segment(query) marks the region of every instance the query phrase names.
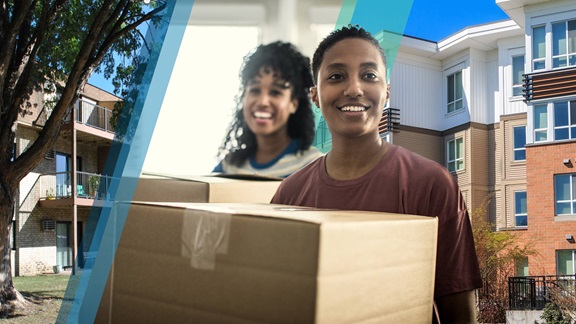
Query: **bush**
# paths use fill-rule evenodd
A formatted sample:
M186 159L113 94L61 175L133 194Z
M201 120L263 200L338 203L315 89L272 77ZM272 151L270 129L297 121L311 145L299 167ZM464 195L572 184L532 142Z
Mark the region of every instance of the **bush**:
M571 324L571 320L569 316L566 316L559 306L554 303L546 303L543 313L541 317L545 324Z

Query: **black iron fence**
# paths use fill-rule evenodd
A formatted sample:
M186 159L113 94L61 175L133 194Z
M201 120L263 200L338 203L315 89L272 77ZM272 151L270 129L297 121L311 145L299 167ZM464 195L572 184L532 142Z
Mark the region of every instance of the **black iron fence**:
M509 305L511 310L542 310L550 299L551 293L560 293L573 296L576 295L576 275L549 275L546 276L509 277L508 281L509 295Z

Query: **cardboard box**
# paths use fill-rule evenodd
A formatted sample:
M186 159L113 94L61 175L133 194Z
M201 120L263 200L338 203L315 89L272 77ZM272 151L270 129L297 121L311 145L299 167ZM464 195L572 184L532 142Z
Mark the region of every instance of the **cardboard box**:
M353 211L319 210L289 206L261 204L158 204L132 203L96 320L100 323L409 323L430 323L432 316L437 227L437 218L429 217Z
M172 202L195 202L202 203L211 202L220 202L233 203L237 202L246 203L269 203L282 179L251 176L231 176L227 177L221 176L181 176L159 175L142 175L137 184L133 198L133 201Z

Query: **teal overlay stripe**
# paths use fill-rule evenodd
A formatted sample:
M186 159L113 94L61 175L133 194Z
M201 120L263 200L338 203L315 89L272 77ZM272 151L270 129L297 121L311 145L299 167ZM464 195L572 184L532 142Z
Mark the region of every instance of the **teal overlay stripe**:
M343 0L339 14L336 24L335 29L338 29L344 26L347 26L352 20L355 10L355 8L357 4L357 0Z
M88 257L83 269L75 275L71 276L56 323L94 323L97 314L127 214L129 205L121 202L131 201L145 159L149 144L164 97L193 5L194 0L168 0L166 9L159 25L149 28L147 37L153 37L152 51L143 55L148 57L148 61L139 67L143 74L142 83L134 85L134 99L131 103L126 99L123 111L131 111L119 120L119 131L110 150L104 173L112 176L108 186L107 191L109 195L100 207L93 207L83 236L91 241Z
M381 46L385 51L387 58L387 79L389 82L391 73L408 19L413 2L413 0L358 0L351 20L351 24L358 24L371 33L379 41Z

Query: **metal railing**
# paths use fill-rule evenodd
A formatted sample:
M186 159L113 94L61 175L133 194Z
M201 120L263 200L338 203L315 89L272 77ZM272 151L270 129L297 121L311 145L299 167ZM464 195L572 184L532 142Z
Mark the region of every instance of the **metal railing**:
M50 200L55 199L68 198L72 196L72 172L58 172L60 173L45 174L40 177L40 198ZM105 176L98 174L83 172L76 172L77 179L76 194L77 198L100 199L104 199L107 195L111 177Z
M542 310L550 299L550 294L559 292L565 294L572 295L576 295L576 275L549 275L545 276L508 277L509 301L509 306L511 310Z
M112 111L104 107L87 102L79 99L74 106L75 108L75 116L76 122L89 126L103 130L107 132L114 133L115 131L110 122L112 115Z

